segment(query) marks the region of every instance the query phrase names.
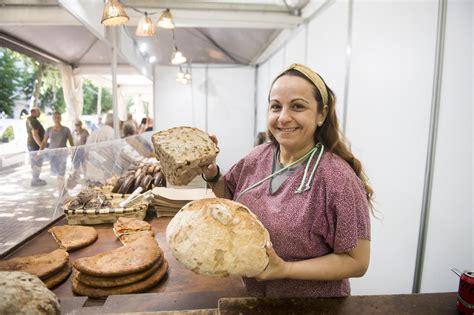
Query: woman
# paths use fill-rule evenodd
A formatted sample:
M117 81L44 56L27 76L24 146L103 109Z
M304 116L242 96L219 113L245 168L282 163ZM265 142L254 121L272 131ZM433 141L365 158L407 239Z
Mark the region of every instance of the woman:
M236 200L251 209L269 231L272 244L266 245L270 261L266 269L254 279L243 279L250 294L257 296L278 297L331 297L346 296L350 294L349 277L362 277L368 268L370 253L370 231L369 208L373 193L362 170L361 164L352 154L339 129L335 108L335 96L318 74L303 65L293 64L279 75L273 82L269 95L268 132L271 142L258 146L230 169L225 176L221 176L215 162L203 170L203 177L211 186L217 196Z

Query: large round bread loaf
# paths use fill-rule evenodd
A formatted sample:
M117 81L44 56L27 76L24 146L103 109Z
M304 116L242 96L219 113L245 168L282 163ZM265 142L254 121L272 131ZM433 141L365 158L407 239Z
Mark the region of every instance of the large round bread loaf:
M33 315L40 314L60 314L60 309L59 300L55 294L47 288L43 282L38 277L25 272L0 272L0 314L29 314Z
M173 185L185 185L192 181L193 178L202 173L201 167L208 165L214 161L219 151L219 149L207 133L196 128L183 126L172 128L155 133L152 137L152 142L154 146L156 154L160 162L162 169L167 181Z
M266 253L265 245L269 239L269 233L254 214L243 205L227 199L217 198L210 198L193 201L185 205L170 222L166 231L166 238L173 255L187 268L199 274L221 277L232 276L245 276L252 277L263 271L268 263L268 257Z

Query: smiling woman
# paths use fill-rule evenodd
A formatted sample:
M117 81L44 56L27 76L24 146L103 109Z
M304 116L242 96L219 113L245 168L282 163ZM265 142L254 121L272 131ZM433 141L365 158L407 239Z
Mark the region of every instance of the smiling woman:
M293 64L276 77L269 92L268 121L268 132L271 142L260 145L234 165L224 176L220 176L215 162L203 168L203 176L209 183L217 196L237 200L253 211L269 232L271 241L267 246L269 263L265 270L253 278L243 278L249 294L256 296L281 297L329 297L346 296L350 294L349 278L363 276L368 268L370 253L370 225L369 212L373 193L364 174L361 164L352 154L339 128L335 110L335 96L316 72L303 65Z

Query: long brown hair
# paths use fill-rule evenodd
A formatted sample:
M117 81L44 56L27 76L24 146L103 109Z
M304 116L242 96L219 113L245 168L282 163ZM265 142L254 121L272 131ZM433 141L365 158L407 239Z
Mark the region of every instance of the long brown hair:
M353 154L342 131L340 130L335 108L336 100L334 92L323 81L328 92L327 116L322 125L317 127L314 136L315 143L322 143L328 150L341 158L349 164L361 181L364 186L368 202L373 214L373 196L374 192L368 182L368 178L364 171L361 163ZM312 85L313 89L313 93L318 105L318 112L321 113L324 105L321 94L315 84L303 74L298 71L293 69L288 70L283 72L275 78L271 86L270 92L276 80L285 75L292 76L296 76L304 79ZM267 130L269 137L273 143L278 143L269 130ZM270 95L269 94L268 100L269 102Z

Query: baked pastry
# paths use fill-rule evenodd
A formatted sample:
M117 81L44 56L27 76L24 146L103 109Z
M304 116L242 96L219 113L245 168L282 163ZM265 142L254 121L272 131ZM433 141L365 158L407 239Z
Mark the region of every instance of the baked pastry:
M155 133L152 137L152 142L154 146L156 154L161 164L161 170L164 174L168 183L175 185L187 185L196 176L202 173L201 167L208 165L214 161L219 151L219 149L209 136L208 134L196 128L188 127L176 127Z
M97 240L98 236L96 229L92 227L82 226L77 225L73 226L69 225L64 225L62 226L55 226L47 231L51 234L57 243L58 243L59 247L67 251L71 251L87 246L91 244Z
M74 261L73 266L79 271L89 275L107 277L112 277L128 275L140 272L149 268L158 261L162 253L154 237L147 237L142 237L122 247L104 252L94 256L80 258Z
M232 276L245 276L252 277L263 271L267 266L269 259L267 255L265 246L269 239L269 233L253 213L243 205L227 199L217 198L210 198L193 201L185 205L175 216L168 225L166 231L166 238L173 255L187 268L199 274L221 277Z
M123 234L119 236L118 237L120 241L123 245L126 245L140 238L145 236L152 237L154 236L154 234L151 230L149 231L144 231L132 232L128 234Z
M78 281L83 284L89 286L97 288L104 288L115 287L134 283L144 279L148 277L155 272L161 265L163 261L163 256L160 256L159 260L150 268L144 271L137 273L129 275L116 277L104 277L92 276L76 271L76 276Z
M72 267L70 263L68 262L67 264L63 266L60 270L57 271L57 273L43 280L43 281L49 290L55 287L65 281L71 272L72 271Z
M18 257L3 261L0 261L0 271L23 271L37 276L43 280L56 273L65 265L69 262L69 255L64 249L58 249L50 253L22 257Z
M78 280L78 274L74 272L72 279L72 289L75 294L82 295L94 298L101 298L106 297L110 295L125 294L137 293L142 292L154 286L160 282L166 274L168 267L168 263L165 259L161 264L159 268L154 271L150 276L139 281L131 284L120 286L105 288L98 288L90 286L84 284Z
M60 314L60 306L58 297L46 287L44 283L37 277L28 273L22 272L0 272L0 314L30 314L34 315L38 314Z

